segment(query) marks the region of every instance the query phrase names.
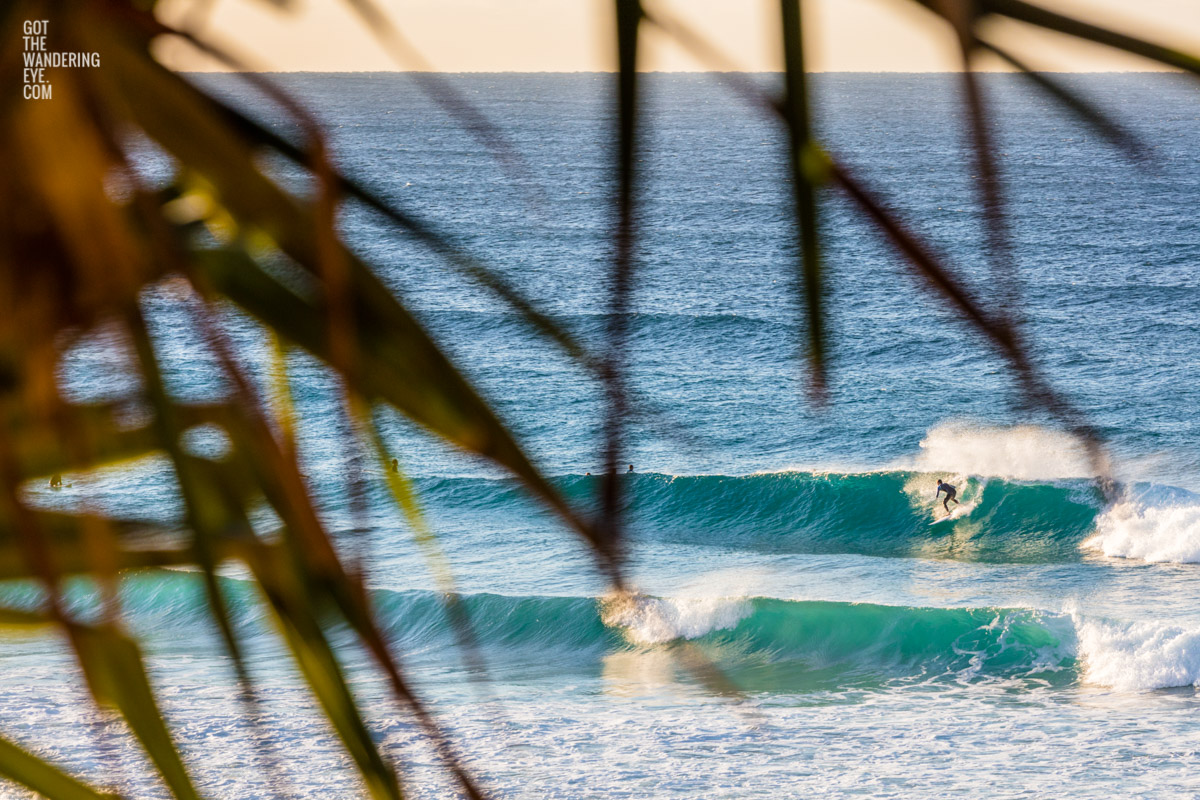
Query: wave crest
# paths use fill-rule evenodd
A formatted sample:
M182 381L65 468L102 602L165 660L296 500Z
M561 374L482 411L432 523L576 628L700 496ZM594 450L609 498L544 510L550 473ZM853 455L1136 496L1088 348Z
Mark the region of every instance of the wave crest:
M1065 432L1030 425L1010 427L982 426L959 422L939 424L931 429L919 443L920 454L902 466L921 472L947 472L1030 481L1093 477L1094 473L1085 449L1077 437Z
M1083 674L1087 682L1121 691L1142 691L1173 687L1200 686L1200 631L1147 622L1125 624L1086 620L1076 617L1075 622L1084 669Z
M678 639L695 639L715 631L733 628L754 611L751 603L743 598L659 598L636 594L625 594L605 598L601 603L601 618L605 625L622 630L632 644L647 645L659 644Z
M1148 621L1122 622L1026 608L936 608L762 597L514 596L480 593L460 596L476 642L497 670L534 668L551 673L593 670L612 656L654 659L669 655L672 643L687 640L744 690L791 693L934 683L969 684L1004 680L1058 687L1084 682L1123 691L1140 691L1200 684L1200 629ZM132 628L142 635L175 639L181 630L193 630L207 618L203 581L193 573L147 572L122 581L121 594ZM418 661L427 655L440 663L461 638L446 610L445 598L435 591L376 591L372 593L380 624L399 651ZM221 578L235 623L244 637L275 639L262 615L262 602L245 581ZM12 606L35 605L38 596L27 587L8 587L0 595ZM95 593L70 591L72 606L95 606Z
M1200 505L1182 504L1161 506L1145 505L1134 500L1115 504L1097 519L1096 532L1081 544L1082 549L1096 551L1110 557L1133 558L1149 562L1200 563Z

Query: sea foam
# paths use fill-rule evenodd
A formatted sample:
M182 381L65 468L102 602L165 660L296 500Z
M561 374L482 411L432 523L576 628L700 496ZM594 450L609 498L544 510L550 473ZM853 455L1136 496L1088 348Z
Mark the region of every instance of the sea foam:
M678 639L695 639L714 631L732 628L753 612L753 606L749 600L742 598L659 598L636 594L626 594L607 597L601 605L602 619L606 625L620 629L632 644L649 645L665 643Z
M1092 477L1095 472L1084 448L1077 438L1065 432L1030 425L1011 427L979 426L961 422L948 422L932 427L919 443L920 451L915 457L897 466L921 472L948 472L968 475L998 477L1020 480L1044 480Z
M1200 505L1182 504L1159 506L1147 505L1134 501L1125 501L1111 507L1097 519L1096 532L1081 544L1081 548L1100 552L1109 557L1133 558L1151 562L1200 563Z
M1091 621L1076 617L1075 623L1085 682L1124 691L1142 691L1200 684L1200 630L1192 630L1150 622L1126 623Z

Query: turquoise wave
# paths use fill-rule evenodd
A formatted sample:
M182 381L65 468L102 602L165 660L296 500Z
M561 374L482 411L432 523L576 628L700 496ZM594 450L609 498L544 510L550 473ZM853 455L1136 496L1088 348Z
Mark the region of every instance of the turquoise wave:
M498 663L533 660L550 671L617 663L636 672L639 659L657 660L685 644L700 651L741 688L750 691L806 691L934 682L1020 680L1052 685L1069 684L1079 679L1074 628L1069 616L1027 609L907 607L767 598L677 599L642 597L627 601L574 597L516 597L478 593L462 599L474 636L489 658ZM421 593L397 593L380 599L380 611L397 646L409 651L442 648L451 643L452 633L439 597Z
M1079 543L1091 533L1104 501L1098 488L1086 479L1040 483L973 478L958 482L960 501L969 508L959 517L931 524L945 513L934 497L937 475L900 471L862 473L787 472L741 476L681 476L638 474L622 476L627 488L627 510L636 537L647 540L712 545L769 552L844 553L902 557L914 556L992 562L1051 562L1080 560ZM509 511L527 518L530 507L518 488L510 482L469 479L443 479L423 482L422 489L435 508L482 508L500 516ZM585 507L595 496L600 479L593 476L565 476L558 483L571 499Z
M753 691L788 691L880 686L897 684L1018 680L1059 687L1079 680L1074 627L1068 617L1029 609L981 608L952 609L754 599L751 613L731 629L714 632L702 638L707 650L742 688Z
M514 596L480 593L460 597L472 636L485 660L499 671L517 669L529 675L558 676L565 673L618 673L645 658L659 665L684 644L704 654L741 688L752 691L806 691L933 682L1017 680L1063 685L1078 680L1074 626L1068 616L1027 609L909 607L768 598L679 599L640 597L624 600L555 596ZM201 580L194 574L153 571L130 576L122 582L121 601L130 626L154 645L197 646L198 636L210 627ZM461 631L449 617L443 595L426 591L377 591L372 594L378 620L401 656L413 664L428 658L442 668ZM276 639L259 598L247 582L222 579L238 634L258 645ZM33 604L37 593L28 587L6 586L0 598L6 605ZM76 613L95 606L95 591L77 585L67 593ZM189 632L182 645L180 631Z

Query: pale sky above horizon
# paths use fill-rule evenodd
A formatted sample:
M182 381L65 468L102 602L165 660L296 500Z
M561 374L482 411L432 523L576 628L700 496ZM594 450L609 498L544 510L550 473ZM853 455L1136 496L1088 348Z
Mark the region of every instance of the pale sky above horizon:
M611 2L604 0L375 0L420 53L421 61L394 59L352 11L350 3L333 0L294 0L289 12L261 0L212 0L205 15L193 18L198 32L260 71L378 71L428 69L450 72L555 72L613 70ZM810 68L816 71L895 72L941 72L960 68L947 25L908 0L808 0L806 37ZM765 0L673 0L649 5L683 20L719 47L735 68L750 71L778 71L780 64L778 3ZM1180 49L1200 54L1200 0L1140 0L1133 9L1127 0L1041 0L1042 5ZM997 26L993 36L1036 68L1054 71L1136 71L1160 69L1152 62L1011 23ZM649 27L642 67L647 70L692 71L711 69ZM173 67L191 70L217 70L220 66L177 42L162 46L159 55ZM195 0L167 0L160 15L174 25L184 20ZM998 61L983 61L981 69L1002 69Z

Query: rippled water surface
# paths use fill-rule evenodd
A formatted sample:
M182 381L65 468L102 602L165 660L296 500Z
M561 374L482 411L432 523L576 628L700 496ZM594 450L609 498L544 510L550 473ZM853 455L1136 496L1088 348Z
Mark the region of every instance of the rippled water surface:
M501 474L438 445L397 417L385 421L452 563L489 672L485 686L463 661L422 555L388 504L376 473L366 531L354 531L345 494L348 464L335 436L336 386L313 361L292 358L304 462L326 519L346 546L366 559L380 619L414 679L483 783L508 798L993 797L1178 797L1200 787L1200 421L1200 231L1194 219L1200 188L1200 92L1170 75L1091 75L1063 79L1111 109L1154 148L1152 163L1139 168L1011 76L985 75L1013 212L1023 316L1038 365L1107 438L1122 493L1107 504L1078 445L1038 415L1024 412L1004 363L915 280L875 233L836 195L825 206L832 334L832 401L823 412L805 403L783 143L778 130L704 76L648 76L641 242L631 352L633 385L692 441L638 423L630 440L631 573L645 595L633 602L610 598L585 549ZM598 344L605 326L611 78L603 76L448 76L509 138L520 160L504 168L399 75L292 75L280 79L328 120L341 167L492 264L587 342ZM121 590L132 627L145 638L166 713L207 797L267 797L254 737L273 739L294 797L359 797L347 760L303 691L249 585L231 571L225 581L263 693L265 726L245 724L193 575L137 574ZM490 398L569 498L588 505L597 484L600 410L598 386L489 297L367 211L347 209L345 233ZM981 300L994 300L952 76L818 76L816 90L828 144L946 257ZM136 748L89 708L61 643L21 636L0 650L0 728L45 755L138 797L159 796ZM393 709L366 663L349 659L372 729L418 798L452 793L410 719ZM174 392L191 399L220 395L211 364L165 287L145 298ZM161 522L179 518L167 464L150 460L105 471L88 484L92 503ZM78 398L118 397L131 390L122 343L100 331L69 354L62 378ZM740 705L708 692L687 669L689 654L704 654L747 693ZM253 365L267 358L259 331L248 318L230 315L231 329ZM961 507L950 520L933 498L936 477L957 485ZM201 81L271 117L232 77ZM30 487L37 503L69 506L85 497ZM31 588L7 587L10 602L31 602Z

